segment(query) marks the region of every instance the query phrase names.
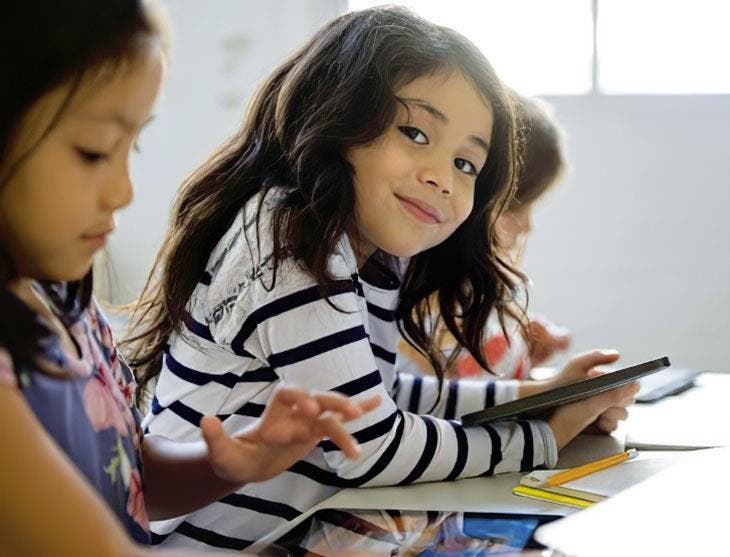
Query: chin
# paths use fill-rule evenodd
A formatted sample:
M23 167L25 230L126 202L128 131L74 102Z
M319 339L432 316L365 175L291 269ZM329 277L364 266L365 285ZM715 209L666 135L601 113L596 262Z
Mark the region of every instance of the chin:
M55 271L47 274L50 275L43 280L55 282L73 282L82 280L91 270L92 266L90 261L84 265L80 264L77 266L68 266L63 269L53 270Z
M387 253L393 256L404 258L409 258L417 255L429 249L434 246L424 246L422 245L418 246L410 245L406 246L402 245L395 245L386 247L381 249Z

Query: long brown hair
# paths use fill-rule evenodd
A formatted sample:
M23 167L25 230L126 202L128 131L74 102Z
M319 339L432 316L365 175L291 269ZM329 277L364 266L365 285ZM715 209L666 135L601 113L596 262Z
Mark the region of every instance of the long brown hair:
M166 38L165 22L158 7L142 0L106 0L102 3L85 0L67 0L63 2L11 2L4 5L0 36L0 72L7 77L0 89L0 189L5 186L56 126L83 81L106 75L137 55L148 38ZM50 333L33 312L6 288L10 281L19 278L15 264L8 252L5 233L0 229L0 345L11 353L17 373L22 365L35 362L40 351L40 342ZM16 139L21 132L27 115L37 101L56 88L68 84L66 96L50 123L32 146L21 153L13 153ZM45 282L39 284L53 304L66 320L71 320L88 307L92 293L92 277L90 272L80 281L65 284Z
M255 195L272 187L284 188L286 200L273 212L274 270L283 257L295 258L315 279L325 294L332 284L327 262L338 241L354 224L353 169L346 158L349 148L376 140L393 122L399 102L394 91L418 77L441 71L459 71L469 79L493 109L494 121L489 159L477 178L474 208L469 217L444 243L412 257L403 281L396 315L401 333L441 371L440 360L429 335L428 298L437 291L443 319L456 338L487 368L480 350L484 325L492 308L511 311L503 301L510 296L517 273L494 252L493 223L513 191L515 172L515 125L512 101L485 58L471 43L453 30L427 22L404 8L387 7L349 13L330 22L300 50L273 72L254 98L240 131L180 188L165 241L132 318L132 335L126 344L131 365L136 368L141 397L145 386L160 373L162 355L171 332L182 329L188 301L204 272L210 254L241 208Z

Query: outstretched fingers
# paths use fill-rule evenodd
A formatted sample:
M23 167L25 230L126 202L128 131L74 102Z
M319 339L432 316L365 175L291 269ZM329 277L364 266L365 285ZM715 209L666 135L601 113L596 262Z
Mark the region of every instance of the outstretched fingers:
M354 459L358 457L360 453L360 446L354 437L344 429L341 415L335 412L327 411L318 417L316 424L316 433L319 438L328 438L341 449L347 458Z
M353 402L352 399L338 393L329 391L325 392L319 392L312 394L323 412L329 411L337 413L341 415L344 421L355 419L372 410L380 404L381 400L380 395L374 395L360 402Z
M309 391L300 388L287 386L281 386L276 388L268 405L272 408L277 408L284 407L295 410L305 416L313 418L320 414L323 410L319 405L315 397L312 396Z

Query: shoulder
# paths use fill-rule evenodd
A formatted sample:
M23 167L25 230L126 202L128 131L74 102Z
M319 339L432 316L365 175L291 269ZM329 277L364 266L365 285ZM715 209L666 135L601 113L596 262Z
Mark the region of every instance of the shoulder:
M196 287L189 308L196 320L203 321L208 325L216 342L226 344L237 332L245 320L252 312L277 300L317 286L317 280L293 257L284 257L275 262L273 257L274 245L274 215L283 194L281 190L273 189L264 196L260 194L253 197L241 210L212 253L206 268L205 280ZM329 269L332 277L338 280L352 281L357 273L357 264L348 240L344 235L329 258Z

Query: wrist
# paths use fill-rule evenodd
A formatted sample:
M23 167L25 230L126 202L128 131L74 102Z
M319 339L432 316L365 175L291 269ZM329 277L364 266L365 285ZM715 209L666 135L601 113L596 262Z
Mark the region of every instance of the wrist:
M558 450L562 450L580 431L574 431L575 428L571 427L567 427L564 425L564 421L554 416L548 419L548 424L554 435Z

